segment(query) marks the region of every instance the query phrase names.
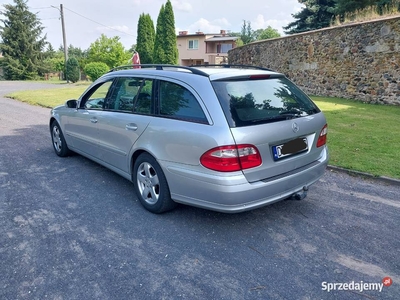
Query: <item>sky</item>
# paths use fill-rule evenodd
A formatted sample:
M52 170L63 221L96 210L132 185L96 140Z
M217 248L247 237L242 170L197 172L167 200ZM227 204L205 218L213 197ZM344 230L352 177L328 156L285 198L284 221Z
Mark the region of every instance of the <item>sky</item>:
M67 44L85 50L103 34L109 37L119 36L122 43L127 50L136 43L137 31L137 25L140 14L145 13L150 15L156 28L157 18L161 7L167 0L70 0L55 1L51 0L28 0L27 4L31 12L36 13L44 28L43 33L47 35L47 40L56 50L63 44L60 14L60 4L63 4ZM174 13L176 32L187 30L189 34L199 31L206 33L218 33L222 30L234 32L240 32L244 20L249 21L253 30L270 27L277 29L283 35L283 27L293 21L292 14L301 10L302 6L297 0L177 0L171 0ZM14 4L13 0L0 0L0 11L4 11L3 4Z

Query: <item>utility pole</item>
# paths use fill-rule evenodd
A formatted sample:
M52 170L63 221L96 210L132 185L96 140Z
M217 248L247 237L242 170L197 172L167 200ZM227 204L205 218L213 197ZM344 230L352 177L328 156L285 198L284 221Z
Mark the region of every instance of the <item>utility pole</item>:
M65 66L65 77L68 83L67 73L66 70L67 66L68 54L68 48L66 40L65 26L64 19L63 4L60 4L61 21L62 25L63 42L64 46L64 50Z
M68 83L67 72L66 73L67 69L68 51L68 48L66 40L66 36L64 19L63 4L60 4L60 8L54 7L56 6L50 6L57 9L61 12L60 13L63 39L64 53L65 64L64 69L65 78L67 81Z

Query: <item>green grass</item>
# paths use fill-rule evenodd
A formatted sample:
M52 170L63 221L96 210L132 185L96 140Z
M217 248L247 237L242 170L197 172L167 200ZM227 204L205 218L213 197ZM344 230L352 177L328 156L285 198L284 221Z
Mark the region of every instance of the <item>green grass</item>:
M313 96L312 98L324 113L328 122L328 145L330 153L330 164L348 169L369 173L378 176L385 176L400 179L400 106L372 105L345 99ZM90 83L84 82L59 88L19 92L13 93L7 96L27 103L47 107L52 107L62 104L69 99L77 99Z
M330 153L330 164L348 169L366 172L378 176L385 176L400 179L400 132L399 128L400 106L390 106L366 104L361 102L337 98L319 97L311 97L324 113L328 122L328 145Z
M54 107L58 105L64 104L66 100L73 99L77 99L86 89L91 83L85 82L80 82L78 83L65 85L65 87L48 89L23 91L15 92L5 96L11 98L34 105L37 105L50 108Z

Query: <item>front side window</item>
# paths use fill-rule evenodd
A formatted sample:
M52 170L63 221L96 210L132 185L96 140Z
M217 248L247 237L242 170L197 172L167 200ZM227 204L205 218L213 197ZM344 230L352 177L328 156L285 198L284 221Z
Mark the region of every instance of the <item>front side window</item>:
M198 40L189 40L189 47L187 48L192 49L198 49Z
M160 84L160 91L159 95L160 107L160 115L177 119L194 122L203 123L208 123L205 115L197 99L189 90L184 87L177 84L171 82L161 81Z
M108 81L101 84L96 87L91 91L82 99L80 107L86 109L92 109L99 110L103 109L103 106L105 102L106 97L108 93L112 83L112 81Z
M272 78L268 76L262 77L255 76L253 80L251 78L220 81L215 81L212 83L228 121L231 127L239 127L281 121L311 115L319 112L317 106L295 85L291 81L284 77Z
M113 110L125 112L133 112L145 114L151 114L151 107L152 91L153 81L149 79L139 78L119 78L116 82L113 88L112 93L107 102L105 108L109 110Z

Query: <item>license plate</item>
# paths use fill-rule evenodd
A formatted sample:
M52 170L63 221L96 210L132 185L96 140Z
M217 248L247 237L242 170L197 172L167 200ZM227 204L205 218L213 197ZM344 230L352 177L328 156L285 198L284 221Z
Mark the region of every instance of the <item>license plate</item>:
M308 150L308 145L307 140L304 136L304 138L298 138L285 143L280 145L273 146L272 149L275 162L276 161L289 156L303 152Z

